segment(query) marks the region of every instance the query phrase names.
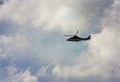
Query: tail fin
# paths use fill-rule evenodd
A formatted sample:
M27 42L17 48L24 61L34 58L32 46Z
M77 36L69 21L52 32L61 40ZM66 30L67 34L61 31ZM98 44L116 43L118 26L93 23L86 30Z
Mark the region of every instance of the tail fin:
M89 41L91 39L91 35L89 35L88 38Z

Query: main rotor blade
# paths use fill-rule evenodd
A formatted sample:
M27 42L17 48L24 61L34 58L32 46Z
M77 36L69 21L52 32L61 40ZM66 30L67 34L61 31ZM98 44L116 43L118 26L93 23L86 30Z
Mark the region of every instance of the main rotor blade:
M79 31L77 31L75 35L77 35Z
M73 35L63 35L66 36L75 36Z

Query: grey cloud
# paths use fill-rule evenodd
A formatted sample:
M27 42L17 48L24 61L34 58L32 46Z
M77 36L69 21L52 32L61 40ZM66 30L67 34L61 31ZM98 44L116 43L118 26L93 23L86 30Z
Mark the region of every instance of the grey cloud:
M0 0L0 5L4 4L4 1L2 0Z
M15 35L19 30L19 28L15 28L19 26L14 25L12 22L8 21L0 21L0 35Z

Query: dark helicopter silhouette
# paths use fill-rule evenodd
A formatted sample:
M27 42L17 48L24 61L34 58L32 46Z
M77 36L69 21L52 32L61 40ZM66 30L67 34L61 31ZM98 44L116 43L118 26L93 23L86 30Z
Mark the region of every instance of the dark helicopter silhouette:
M72 37L67 39L66 41L70 41L74 42L83 41L90 40L91 39L91 35L90 35L86 38L82 38L77 36L77 35L79 31L77 31L75 35L63 35L66 36L74 36Z

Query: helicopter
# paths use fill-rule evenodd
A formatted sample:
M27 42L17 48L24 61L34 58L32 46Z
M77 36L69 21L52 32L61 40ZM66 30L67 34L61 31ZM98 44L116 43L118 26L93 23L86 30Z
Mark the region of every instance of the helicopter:
M76 42L89 40L91 39L91 35L90 35L86 38L82 38L77 36L77 35L79 31L77 31L75 35L63 35L66 36L74 36L69 38L65 41L67 41Z

